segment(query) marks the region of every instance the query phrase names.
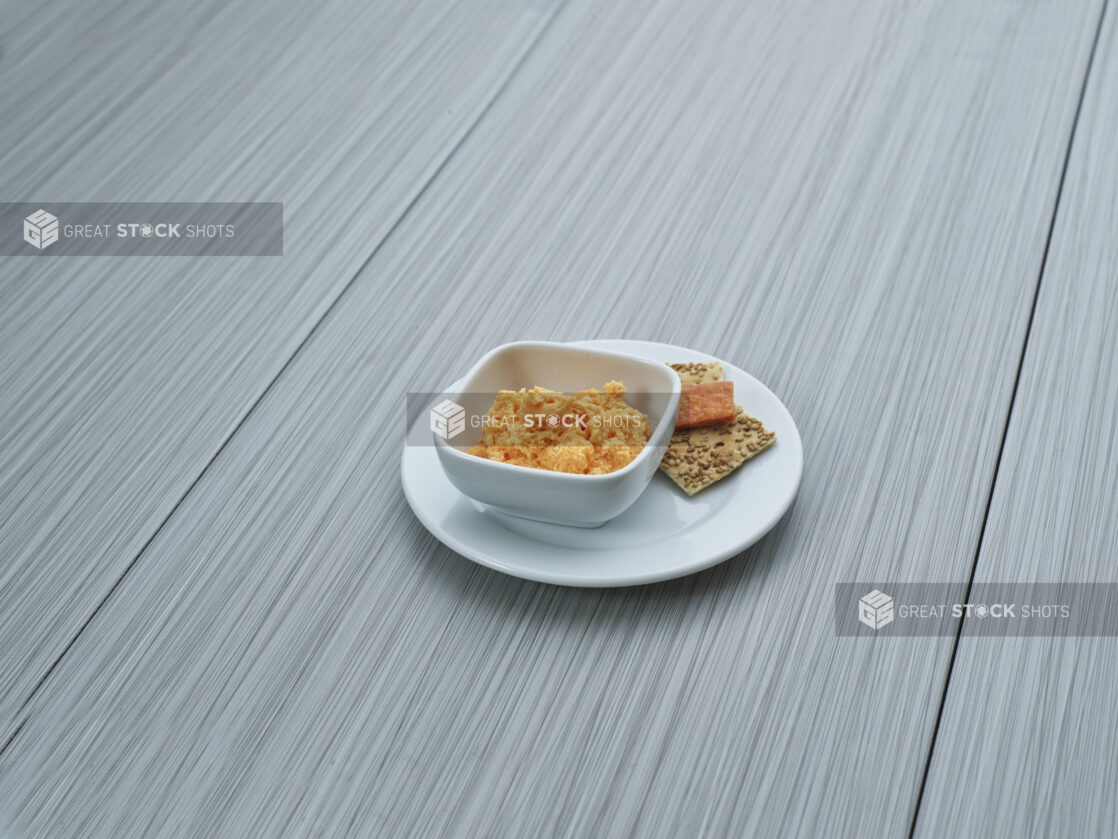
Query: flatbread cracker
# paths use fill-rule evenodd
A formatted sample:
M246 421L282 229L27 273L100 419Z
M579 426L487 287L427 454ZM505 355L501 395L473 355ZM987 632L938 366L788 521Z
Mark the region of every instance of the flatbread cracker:
M732 423L680 430L673 435L659 467L690 497L729 474L748 460L771 446L776 440L775 433L764 428L761 421L747 414L740 406L736 406L736 416Z
M673 363L668 365L677 372L684 384L698 384L723 380L723 369L720 362L692 362L690 363Z

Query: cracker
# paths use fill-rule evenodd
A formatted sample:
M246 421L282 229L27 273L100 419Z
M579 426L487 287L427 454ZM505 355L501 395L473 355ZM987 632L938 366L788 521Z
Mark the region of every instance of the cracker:
M693 362L689 363L673 363L668 365L675 370L685 384L696 384L719 381L723 381L723 369L720 362Z
M683 384L675 429L689 428L730 422L734 420L737 407L734 402L734 385L730 380L697 384Z
M772 431L765 429L761 421L744 412L740 406L736 406L735 421L719 425L679 430L672 437L659 467L690 496L704 489L732 472L748 460L766 449L775 442L776 436Z

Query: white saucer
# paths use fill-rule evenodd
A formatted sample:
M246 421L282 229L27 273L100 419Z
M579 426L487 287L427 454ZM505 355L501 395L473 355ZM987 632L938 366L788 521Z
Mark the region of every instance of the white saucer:
M445 477L433 445L404 446L401 474L406 497L419 520L440 541L470 560L510 575L547 583L588 587L628 586L671 579L703 570L743 551L768 532L788 509L798 489L802 470L802 445L796 425L781 401L751 375L723 361L724 377L735 384L735 401L777 434L777 443L714 485L689 499L665 474L658 473L636 503L623 514L599 528L586 529L536 522L494 514L459 493ZM630 340L599 340L574 343L666 362L717 361L710 355L671 345Z

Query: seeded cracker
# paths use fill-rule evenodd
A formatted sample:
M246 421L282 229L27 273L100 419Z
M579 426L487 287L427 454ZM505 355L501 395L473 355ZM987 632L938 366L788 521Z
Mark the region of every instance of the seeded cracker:
M704 363L698 362L690 363L674 363L668 365L677 372L684 384L698 384L723 380L723 369L721 363L717 362Z
M771 446L776 440L776 434L764 428L762 422L746 413L740 406L735 406L736 413L733 422L675 431L659 467L688 495L692 496L729 474L748 460ZM721 364L671 364L685 384L703 381L720 381L723 377Z
M774 443L776 434L764 428L761 421L749 415L738 405L735 420L731 423L682 430L674 433L659 467L690 496L702 490L729 474L739 466Z

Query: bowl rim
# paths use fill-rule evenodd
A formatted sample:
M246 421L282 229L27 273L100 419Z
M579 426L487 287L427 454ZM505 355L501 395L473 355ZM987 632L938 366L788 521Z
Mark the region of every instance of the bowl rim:
M446 455L477 466L501 470L512 470L511 474L527 477L533 475L539 480L560 483L584 484L588 481L606 482L619 480L637 468L645 460L651 457L654 449L667 446L667 441L674 429L674 421L669 428L661 427L654 431L638 456L625 466L613 472L595 475L575 474L535 468L489 460L460 451L439 435L433 434L436 448L440 455ZM484 355L461 380L461 392L468 392L470 384L484 367L497 355L512 349L535 347L558 348L578 353L622 359L629 362L636 362L658 370L661 363L636 355L585 347L562 342L544 341L516 341L497 346ZM665 371L670 374L671 388L667 414L678 407L678 402L682 389L682 382L669 365L662 365ZM652 444L652 438L664 433L664 443Z

